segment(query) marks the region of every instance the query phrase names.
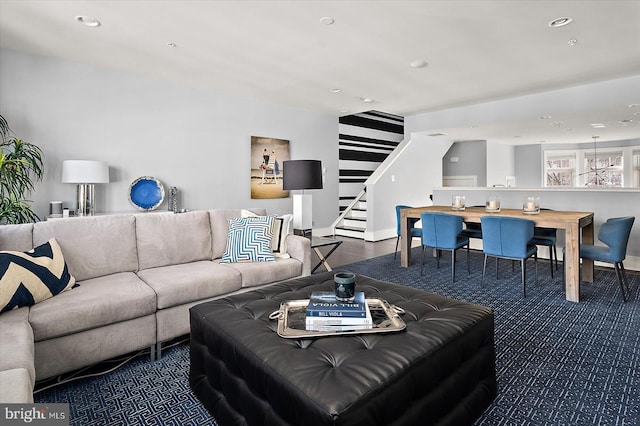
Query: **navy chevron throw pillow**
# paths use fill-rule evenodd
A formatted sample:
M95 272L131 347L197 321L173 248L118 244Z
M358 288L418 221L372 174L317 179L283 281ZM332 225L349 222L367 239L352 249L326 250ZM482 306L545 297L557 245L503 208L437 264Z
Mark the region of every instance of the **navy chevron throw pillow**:
M0 313L24 306L30 306L45 300L74 287L75 279L69 272L59 245L56 240L52 238L47 242L27 252L7 251L0 251Z

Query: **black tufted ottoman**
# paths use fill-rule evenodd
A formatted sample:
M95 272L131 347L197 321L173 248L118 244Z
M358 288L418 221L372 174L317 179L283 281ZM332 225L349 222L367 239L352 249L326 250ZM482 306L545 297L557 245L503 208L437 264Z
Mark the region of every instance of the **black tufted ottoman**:
M496 391L493 311L488 308L450 299L434 294L361 276L357 278L358 289L370 297L381 298L404 309L405 330L397 333L325 337L313 339L283 339L275 333L277 322L268 320L269 314L278 309L281 301L308 298L313 290L333 291L333 272L286 281L266 288L200 304L191 308L190 379L191 388L220 425L282 425L301 426L324 425L464 425L473 423L495 398Z

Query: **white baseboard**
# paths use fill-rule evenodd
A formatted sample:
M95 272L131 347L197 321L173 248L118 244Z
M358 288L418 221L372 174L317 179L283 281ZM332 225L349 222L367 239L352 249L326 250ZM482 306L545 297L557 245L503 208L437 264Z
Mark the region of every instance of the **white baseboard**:
M384 230L372 232L365 233L365 240L368 241L375 242L397 237L396 229L388 229Z

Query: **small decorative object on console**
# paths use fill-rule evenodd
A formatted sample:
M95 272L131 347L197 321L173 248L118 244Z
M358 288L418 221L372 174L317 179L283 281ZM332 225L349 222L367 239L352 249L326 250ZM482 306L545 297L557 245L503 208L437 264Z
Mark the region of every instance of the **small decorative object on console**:
M134 206L140 210L145 211L155 210L163 202L165 195L164 187L158 179L148 176L142 176L132 182L129 188L129 200Z
M173 186L169 189L168 210L173 212L175 214L179 213L178 212L178 204L177 197L178 191L177 187Z

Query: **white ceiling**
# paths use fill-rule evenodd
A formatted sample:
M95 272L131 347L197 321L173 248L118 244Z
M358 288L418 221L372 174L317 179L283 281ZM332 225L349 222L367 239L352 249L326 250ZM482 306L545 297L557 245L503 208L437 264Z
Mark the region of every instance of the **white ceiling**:
M0 47L76 61L200 87L338 115L344 115L374 109L404 116L626 77L640 74L640 1L591 0L577 1L514 0L434 1L176 1L62 1L0 0ZM499 123L480 132L467 129L460 132L460 139L489 139L488 131L517 144L514 134L528 141L532 139L554 141L554 134L562 133L562 141L569 141L565 127L571 126L574 140L588 141L594 132L589 123L607 122L607 140L640 138L640 109L623 104L569 117L553 117L552 121L563 121L563 125L554 127L538 119L517 123ZM93 16L102 24L92 29L76 22L77 15ZM562 16L572 16L573 22L561 28L549 28L548 22ZM412 68L409 64L419 59L429 63L425 68ZM332 17L333 25L322 24L321 17ZM624 119L633 119L632 124L617 123ZM370 98L374 102L364 103L361 98Z

